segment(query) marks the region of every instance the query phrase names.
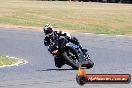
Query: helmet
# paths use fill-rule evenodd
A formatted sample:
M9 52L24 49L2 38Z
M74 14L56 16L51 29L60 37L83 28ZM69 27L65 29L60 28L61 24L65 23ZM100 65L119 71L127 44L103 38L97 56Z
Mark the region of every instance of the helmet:
M43 29L45 34L45 35L50 34L53 32L53 26L50 24L46 24Z

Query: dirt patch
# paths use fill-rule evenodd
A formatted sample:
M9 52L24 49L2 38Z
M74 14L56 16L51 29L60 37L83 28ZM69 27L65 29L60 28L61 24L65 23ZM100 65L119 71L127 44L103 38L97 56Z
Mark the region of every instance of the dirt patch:
M124 34L127 36L132 36L132 32L130 32L128 33Z
M0 23L0 27L7 28L22 28L28 30L36 30L41 32L42 30L43 32L43 25L42 27L38 26L28 26L18 25L10 24ZM63 30L63 31L72 33L73 32L77 32L74 30L70 30L58 28L54 28L58 30Z
M44 27L34 26L24 26L20 25L8 24L0 23L0 27L7 28L23 28L29 30L35 30L42 31L42 28Z

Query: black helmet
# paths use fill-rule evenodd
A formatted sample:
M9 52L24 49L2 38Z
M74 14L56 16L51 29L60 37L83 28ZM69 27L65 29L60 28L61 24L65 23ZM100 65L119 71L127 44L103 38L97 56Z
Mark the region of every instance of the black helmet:
M53 26L50 24L46 24L43 29L45 34L45 35L50 34L53 32Z

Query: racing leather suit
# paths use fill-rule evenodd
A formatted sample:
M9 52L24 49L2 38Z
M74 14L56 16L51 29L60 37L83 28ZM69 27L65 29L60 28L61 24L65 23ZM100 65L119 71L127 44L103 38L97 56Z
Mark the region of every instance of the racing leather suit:
M56 36L63 36L68 38L68 40L79 46L82 51L83 51L84 54L84 56L87 51L87 49L83 49L79 42L78 43L78 39L76 37L72 37L68 32L60 31L54 31L50 34L46 35L45 39L44 40L44 44L45 46L49 46L50 42L51 39L52 41L56 40Z

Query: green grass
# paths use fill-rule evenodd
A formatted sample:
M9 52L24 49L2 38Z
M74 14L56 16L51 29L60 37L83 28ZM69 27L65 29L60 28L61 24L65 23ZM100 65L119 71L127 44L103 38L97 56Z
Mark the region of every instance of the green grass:
M42 26L46 23L50 23L54 25L56 27L61 29L72 30L83 32L87 32L101 34L99 33L111 34L115 34L132 35L132 5L130 4L126 4L100 3L96 3L76 2L64 2L52 1L54 2L48 1L42 1L14 0L0 0L0 23L6 23L20 25L38 26Z
M6 65L10 65L15 64L18 60L4 56L1 56L0 54L0 66Z

